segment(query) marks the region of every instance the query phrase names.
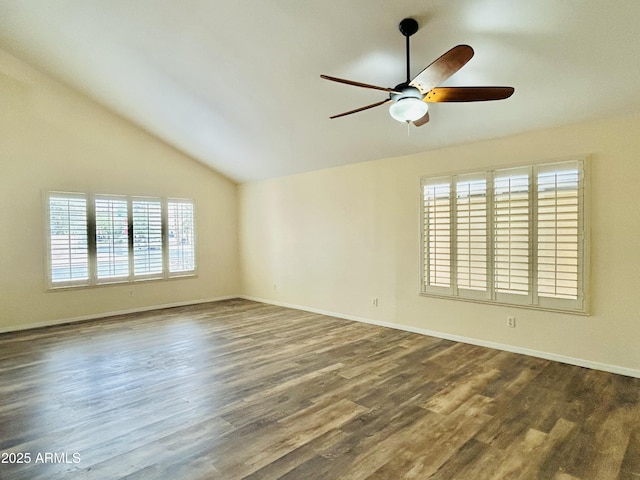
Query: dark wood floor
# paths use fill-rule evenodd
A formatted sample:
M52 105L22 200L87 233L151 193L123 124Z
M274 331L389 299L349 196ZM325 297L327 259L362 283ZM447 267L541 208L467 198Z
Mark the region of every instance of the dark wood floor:
M640 479L640 380L513 354L239 299L0 335L0 456L0 479L276 479L484 479L625 480Z

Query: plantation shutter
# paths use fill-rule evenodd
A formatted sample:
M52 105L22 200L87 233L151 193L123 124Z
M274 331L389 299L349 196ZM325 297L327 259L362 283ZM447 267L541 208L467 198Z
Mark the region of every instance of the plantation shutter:
M126 197L99 196L95 198L96 251L96 274L98 280L107 280L112 281L124 278L129 276L129 251L128 228L128 203Z
M452 248L451 244L452 238L451 234L452 220L451 208L452 204L451 195L451 181L447 178L423 184L423 251L424 287L433 291L450 291L452 287L451 274Z
M494 287L497 300L506 300L517 303L530 303L531 294L530 287L530 242L531 238L530 225L531 216L529 169L519 169L497 170L494 175Z
M488 225L487 181L484 174L459 176L456 182L456 229L455 234L457 289L473 291L475 293L460 291L459 295L472 296L477 296L476 292L488 292L487 284L488 248ZM479 296L486 298L487 294Z
M580 313L587 313L588 287L588 220L585 207L585 158L568 161L431 178L421 179L422 209L422 280L421 293L502 304L519 305Z
M134 274L136 277L147 276L162 276L163 268L163 261L162 204L160 199L132 199L133 244Z
M86 284L89 280L89 266L87 216L87 200L85 195L79 194L51 193L48 197L48 214L49 280L50 286L60 286Z
M583 228L583 178L581 160L558 164L541 166L536 168L537 192L537 272L536 285L541 304L556 306L563 303L570 303L576 308L582 308Z
M184 200L169 200L167 203L169 259L169 273L183 275L195 272L195 240L194 207L192 202Z

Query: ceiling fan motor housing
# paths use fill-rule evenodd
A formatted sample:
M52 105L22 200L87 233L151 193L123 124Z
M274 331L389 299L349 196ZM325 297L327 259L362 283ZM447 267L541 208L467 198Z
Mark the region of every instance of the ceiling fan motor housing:
M410 86L406 83L402 83L394 87L394 91L401 93L393 93L393 92L389 94L390 99L395 102L401 99L408 98L412 97L417 99L422 100L424 96L417 88Z

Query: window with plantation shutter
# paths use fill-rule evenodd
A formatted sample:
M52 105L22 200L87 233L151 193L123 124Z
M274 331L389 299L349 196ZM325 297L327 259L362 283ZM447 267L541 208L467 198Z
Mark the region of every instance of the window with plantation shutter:
M424 227L424 253L425 267L427 272L429 285L433 287L449 288L451 284L451 242L450 183L437 182L423 185Z
M487 250L488 246L487 237L488 230L487 205L487 185L485 175L459 176L456 182L456 270L457 286L459 290L468 290L480 292L487 292Z
M494 175L493 209L494 219L494 285L498 298L503 294L524 296L528 296L530 292L530 244L530 232L529 225L531 214L529 195L530 169L498 170Z
M583 239L584 219L582 167L578 162L566 162L552 167L544 166L537 169L537 220L537 255L538 265L536 279L537 293L542 302L552 305L560 300L574 303L579 306L582 302L583 255L584 245Z
M126 197L96 197L95 202L96 261L97 280L109 280L129 277L128 214L128 205Z
M585 158L568 161L481 172L422 179L422 293L465 299L583 313L587 312L586 287L588 264L586 244L587 218L585 211Z
M89 259L87 221L87 200L85 195L79 194L67 194L62 193L49 195L47 200L48 210L48 247L49 253L48 257L49 285L66 286L86 283L89 278Z
M195 258L194 214L193 203L187 201L175 200L169 200L168 205L169 253L169 272L172 274L180 274L180 275L194 271L195 267Z
M160 199L155 200L147 199L133 199L132 204L133 230L133 242L134 274L136 277L145 276L154 276L161 275L163 270L163 263L162 204Z
M47 260L47 287L52 289L120 283L196 275L194 202L187 199L169 199L115 195L93 195L80 193L50 192L46 196Z

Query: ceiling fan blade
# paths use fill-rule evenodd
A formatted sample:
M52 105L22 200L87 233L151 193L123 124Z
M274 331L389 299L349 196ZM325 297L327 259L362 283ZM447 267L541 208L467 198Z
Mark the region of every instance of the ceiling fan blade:
M454 74L472 58L474 54L472 47L465 45L457 45L441 56L429 65L408 84L418 89L420 93L425 94Z
M392 93L401 93L391 88L377 86L349 80L339 78L325 75L319 75L324 79L345 84L366 88L372 89L379 90Z
M362 111L382 105L386 103L391 102L391 99L385 99L385 100L369 105L356 109L339 114L331 116L330 118L333 119L341 117Z
M495 87L437 87L430 90L426 95L423 100L430 103L437 102L466 102L485 101L506 99L514 93L514 87Z
M429 113L427 112L424 116L419 119L414 121L414 125L418 127L423 125L429 122Z

